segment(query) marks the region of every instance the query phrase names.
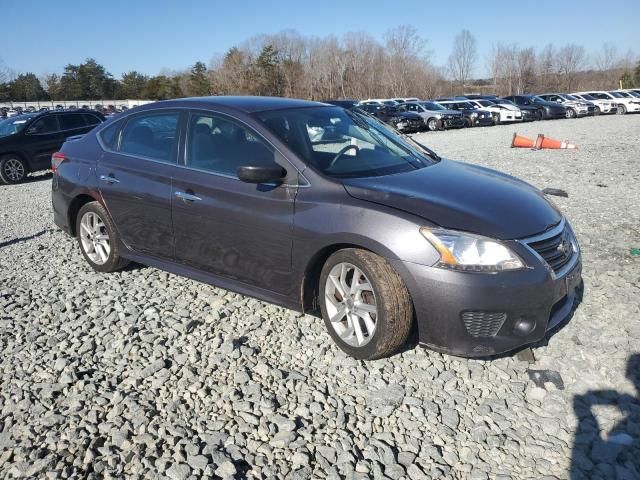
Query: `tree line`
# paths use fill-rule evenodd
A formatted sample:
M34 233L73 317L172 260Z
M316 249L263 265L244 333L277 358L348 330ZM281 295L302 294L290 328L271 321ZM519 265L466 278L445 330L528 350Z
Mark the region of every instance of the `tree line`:
M588 54L582 46L572 44L561 46L549 44L541 50L507 43L493 45L491 52L482 60L477 52L477 40L467 29L456 35L446 66L439 67L433 64L427 41L413 26L403 25L388 30L380 42L366 32L350 32L342 36L308 37L290 29L271 35L258 35L214 58L207 64L199 60L189 69L181 71L165 71L152 77L134 70L124 73L118 80L94 59L89 58L84 63L67 65L62 72L38 76L32 72L15 74L0 64L0 101L73 100L93 100L117 98L160 100L188 96L225 95L274 95L319 100L332 98L405 97L433 98L437 96L484 92L502 95L546 91L573 91L585 89L616 89L621 79L625 88L640 87L640 61L630 52L621 56L613 45L605 43L601 51ZM477 78L477 72L484 62L490 78Z

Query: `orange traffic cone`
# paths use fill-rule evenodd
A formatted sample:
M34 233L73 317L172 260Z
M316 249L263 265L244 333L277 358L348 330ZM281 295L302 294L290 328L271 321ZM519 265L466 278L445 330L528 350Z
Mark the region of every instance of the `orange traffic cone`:
M534 146L534 141L526 137L520 136L515 132L514 133L511 148L533 148Z
M545 137L543 134L539 134L536 140L534 149L577 149L576 145L569 143L565 141L560 141L553 139Z

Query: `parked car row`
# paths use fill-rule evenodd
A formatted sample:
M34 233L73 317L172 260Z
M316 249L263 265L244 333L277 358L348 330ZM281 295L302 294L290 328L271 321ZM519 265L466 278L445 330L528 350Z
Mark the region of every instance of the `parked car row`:
M27 113L32 113L50 111L74 111L79 109L88 110L93 110L105 116L108 116L124 112L129 108L127 105L122 105L118 106L112 105L105 105L97 104L92 107L86 104L64 105L56 105L52 107L43 106L39 108L33 106L23 107L19 106L11 107L0 107L0 118L8 118Z
M325 102L347 108L357 108L374 116L404 133L439 130L445 129L495 125L505 123L565 118L576 118L593 115L618 113L623 114L640 111L640 89L626 89L628 90L579 92L573 93L546 93L538 95L523 94L500 97L493 95L472 95L437 98L433 100L421 100L415 97L403 98L352 100L329 100Z

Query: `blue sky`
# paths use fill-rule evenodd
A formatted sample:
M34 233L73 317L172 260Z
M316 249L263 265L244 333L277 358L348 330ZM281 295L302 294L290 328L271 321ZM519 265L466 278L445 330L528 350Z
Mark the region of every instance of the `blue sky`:
M481 57L476 74L485 74L484 58L494 44L500 41L541 48L549 42L559 45L574 43L583 45L589 53L598 50L605 41L615 44L620 54L632 49L640 54L640 0L583 1L569 0L516 2L491 0L477 1L460 0L445 2L404 0L391 2L351 0L322 0L317 2L294 0L271 1L157 0L66 0L55 2L48 0L0 0L0 16L3 20L0 32L0 57L5 65L18 72L31 71L37 74L60 72L67 63L79 63L88 57L94 57L116 76L133 69L149 74L157 74L162 68L183 69L200 60L205 61L256 34L277 32L284 29L294 29L305 35L339 35L351 31L366 31L379 40L387 29L402 24L412 24L428 42L428 49L433 52L432 60L438 65L445 65L455 35L465 27L475 35Z

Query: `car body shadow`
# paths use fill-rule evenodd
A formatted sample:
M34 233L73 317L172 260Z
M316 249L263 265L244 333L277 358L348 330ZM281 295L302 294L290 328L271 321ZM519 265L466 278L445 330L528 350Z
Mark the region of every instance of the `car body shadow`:
M569 478L573 480L584 480L598 478L615 480L640 479L640 353L635 353L628 358L626 375L635 385L636 396L612 390L592 390L574 397L573 406L578 422L574 440ZM613 406L625 415L603 438L603 433L593 410L594 406Z

